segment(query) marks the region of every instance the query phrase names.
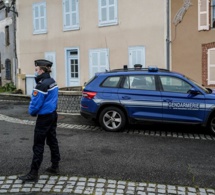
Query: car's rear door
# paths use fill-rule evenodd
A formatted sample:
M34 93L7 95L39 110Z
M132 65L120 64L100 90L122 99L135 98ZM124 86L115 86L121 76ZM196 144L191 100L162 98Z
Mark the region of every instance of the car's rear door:
M155 76L152 74L142 74L140 75L132 75L126 76L121 88L119 88L118 93L119 98L120 102L125 108L128 114L128 116L137 120L152 120L161 121L162 119L162 102L161 95L160 91L157 90Z

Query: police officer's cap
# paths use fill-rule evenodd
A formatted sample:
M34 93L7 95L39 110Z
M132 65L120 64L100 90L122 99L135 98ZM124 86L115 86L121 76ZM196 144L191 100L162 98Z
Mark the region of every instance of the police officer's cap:
M41 66L52 67L52 64L54 64L50 61L43 59L37 59L39 60L35 60L35 66Z

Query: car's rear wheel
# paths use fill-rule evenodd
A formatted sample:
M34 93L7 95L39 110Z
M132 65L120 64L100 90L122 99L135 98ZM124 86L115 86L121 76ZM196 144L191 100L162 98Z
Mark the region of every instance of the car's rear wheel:
M124 112L120 109L116 107L107 107L102 110L102 111L99 118L99 122L103 129L107 131L111 131L114 132L122 130L124 128L126 121Z
M210 132L211 133L215 135L215 115L213 115L212 117L211 115L208 125L208 129Z

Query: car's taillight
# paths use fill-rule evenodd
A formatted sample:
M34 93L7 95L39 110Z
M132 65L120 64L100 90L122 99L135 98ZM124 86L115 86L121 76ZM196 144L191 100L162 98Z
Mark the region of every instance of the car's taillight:
M89 99L93 99L97 93L95 92L84 92L83 91L82 96Z

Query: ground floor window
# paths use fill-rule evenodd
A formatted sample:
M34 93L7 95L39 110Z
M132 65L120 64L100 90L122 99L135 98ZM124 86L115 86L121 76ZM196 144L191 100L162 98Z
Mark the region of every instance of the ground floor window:
M203 72L202 70L203 85L208 86L214 87L215 85L215 42L211 43L205 44L202 45L202 66Z
M107 70L109 70L109 50L105 48L103 49L93 49L89 51L90 71L90 78L92 78L95 74L97 72L103 72Z
M141 64L143 68L144 66L145 68L145 47L143 46L135 46L133 47L129 47L128 51L129 53L129 63L128 67L131 68L133 68L135 64Z
M6 59L5 62L5 69L6 67L5 78L7 80L11 80L11 61L8 59Z

